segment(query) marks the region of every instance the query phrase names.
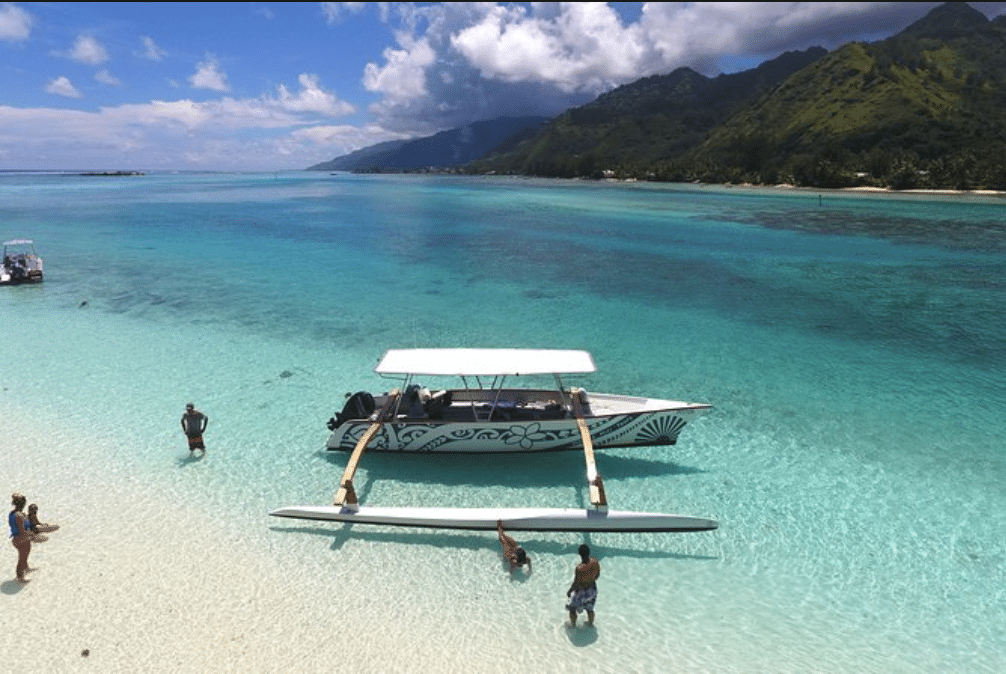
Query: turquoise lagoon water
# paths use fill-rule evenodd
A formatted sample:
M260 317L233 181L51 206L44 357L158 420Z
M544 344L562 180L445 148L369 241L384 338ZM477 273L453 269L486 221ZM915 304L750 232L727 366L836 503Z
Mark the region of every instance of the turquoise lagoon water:
M50 509L68 511L90 482L30 465L94 464L130 488L231 523L245 545L287 561L291 583L306 577L329 583L332 603L352 602L357 635L399 630L405 659L376 654L354 665L359 671L408 671L429 661L446 670L536 668L546 671L861 672L1001 672L1006 666L1004 583L1006 512L1006 207L998 200L860 195L506 179L305 175L153 175L131 178L0 176L0 235L33 238L47 265L44 285L2 289L3 342L4 406L51 427L51 437L39 438L11 489L47 490ZM517 534L535 562L534 574L512 580L501 568L493 534L342 527L268 518L276 506L329 503L348 456L325 452L326 422L350 390L389 388L371 369L387 347L544 347L589 349L600 371L578 382L589 389L713 403L714 411L683 430L677 446L602 452L598 459L612 507L714 516L721 529L695 535ZM365 457L357 480L362 501L377 505L586 505L583 456L564 452L533 457ZM578 543L587 540L603 564L596 630L563 628L563 601ZM211 416L206 459L189 461L177 423L189 399ZM330 619L293 604L288 613L306 624Z

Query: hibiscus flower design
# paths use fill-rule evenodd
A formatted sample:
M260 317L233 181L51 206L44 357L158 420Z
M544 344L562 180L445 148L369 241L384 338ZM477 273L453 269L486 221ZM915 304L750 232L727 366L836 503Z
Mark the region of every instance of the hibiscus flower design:
M507 445L519 444L521 449L528 450L532 448L535 441L546 440L547 434L540 429L540 424L536 422L525 426L514 425L509 428L510 435L504 440Z

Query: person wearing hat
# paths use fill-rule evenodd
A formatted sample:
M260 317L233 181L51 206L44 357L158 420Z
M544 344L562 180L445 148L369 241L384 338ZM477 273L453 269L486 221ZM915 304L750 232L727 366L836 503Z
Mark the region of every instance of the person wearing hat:
M206 450L202 436L208 424L208 417L204 414L195 409L193 403L187 403L185 412L181 418L181 424L183 432L187 435L190 452L196 449Z
M503 549L503 556L509 562L511 572L516 568L522 566L526 563L528 568L528 573L531 573L531 561L522 547L520 547L514 539L504 532L502 525L502 521L498 519L497 524L499 539Z

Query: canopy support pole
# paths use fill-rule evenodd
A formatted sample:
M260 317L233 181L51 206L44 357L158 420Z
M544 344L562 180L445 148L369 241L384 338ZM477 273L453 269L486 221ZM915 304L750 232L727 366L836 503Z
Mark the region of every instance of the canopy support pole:
M601 475L597 473L592 441L588 426L584 417L580 399L581 389L571 387L570 392L571 407L576 419L577 426L580 433L585 456L591 504L600 509L608 509Z
M361 437L354 449L343 475L339 489L334 499L334 505L347 507L354 510L358 509L359 505L352 481L363 453L378 432L388 414L395 407L402 393L396 389L390 393L380 411L373 417L374 421Z

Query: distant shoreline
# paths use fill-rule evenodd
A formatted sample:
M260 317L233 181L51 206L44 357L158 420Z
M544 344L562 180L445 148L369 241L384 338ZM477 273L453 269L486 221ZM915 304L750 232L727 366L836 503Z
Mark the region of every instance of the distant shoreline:
M885 196L929 196L936 197L947 196L970 197L1001 197L1006 198L1006 191L982 189L972 190L962 190L931 188L926 188L899 190L890 188L862 186L858 187L831 188L817 187L805 187L789 184L759 185L744 183L739 184L723 183L677 183L729 188L736 188L756 190L805 192L841 194L859 194Z

